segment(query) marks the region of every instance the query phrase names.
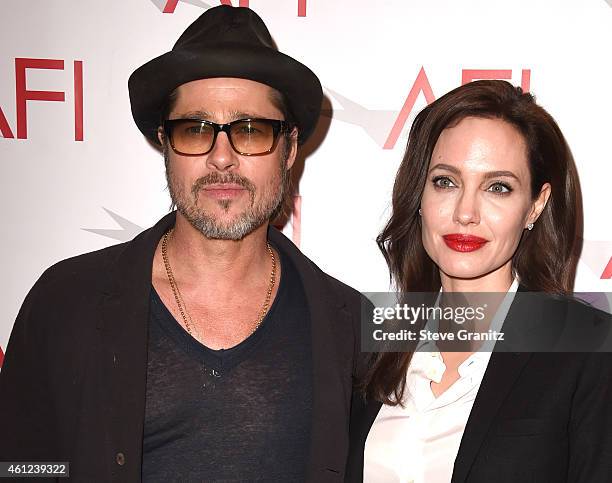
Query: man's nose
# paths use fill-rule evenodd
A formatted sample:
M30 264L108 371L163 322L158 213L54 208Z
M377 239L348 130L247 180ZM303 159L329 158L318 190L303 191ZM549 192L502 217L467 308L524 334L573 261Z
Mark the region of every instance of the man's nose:
M216 138L215 143L211 151L207 155L206 164L211 170L224 171L230 170L239 166L239 159L236 152L233 149L230 143L228 136L225 132L219 132Z

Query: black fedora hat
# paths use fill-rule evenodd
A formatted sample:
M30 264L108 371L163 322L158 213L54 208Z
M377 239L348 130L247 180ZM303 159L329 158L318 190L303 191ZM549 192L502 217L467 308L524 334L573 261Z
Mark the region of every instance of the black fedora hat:
M261 18L250 8L221 5L206 11L189 26L178 39L172 50L148 62L134 71L128 81L129 93L133 117L140 131L154 143L159 144L157 133L162 109L172 91L183 84L194 80L219 77L228 77L248 79L268 85L284 94L289 109L298 127L300 145L308 138L316 125L320 113L322 98L322 89L318 78L308 67L277 50L266 26Z

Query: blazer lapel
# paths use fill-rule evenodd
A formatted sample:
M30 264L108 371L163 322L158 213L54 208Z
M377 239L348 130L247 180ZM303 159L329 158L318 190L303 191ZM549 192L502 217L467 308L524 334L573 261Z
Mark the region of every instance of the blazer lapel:
M174 224L174 212L165 217L152 228L142 233L126 245L109 271L108 291L103 295L100 308L100 321L98 325L101 340L100 369L100 397L104 404L108 450L113 461L117 461L113 473L121 475L131 481L140 481L146 388L148 321L153 256L158 242L164 232Z
M501 406L532 355L528 352L493 352L479 389L464 432L455 462L451 483L461 483L465 482L474 461L480 449L489 429ZM513 326L525 327L524 321L529 320L530 324L537 324L542 318L542 305L520 304L520 298L516 297L509 310L502 333L507 326ZM520 285L516 295L525 292L525 288Z
M500 407L531 356L531 353L493 353L471 412L462 438L458 454L455 461L451 483L465 482L469 472L492 422L496 416Z
M338 481L344 472L348 450L348 426L351 390L352 351L344 361L344 355L340 347L341 337L347 338L352 335L351 316L339 298L333 296L334 289L317 267L309 260L283 235L272 227L269 234L272 241L282 247L295 265L302 281L310 313L312 341L313 385L313 403L309 474L308 480L317 482Z

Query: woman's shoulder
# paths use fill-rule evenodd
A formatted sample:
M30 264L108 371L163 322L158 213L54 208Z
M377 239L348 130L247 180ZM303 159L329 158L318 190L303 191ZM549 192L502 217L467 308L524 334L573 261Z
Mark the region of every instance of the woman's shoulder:
M541 337L552 347L542 347L544 352L550 350L554 352L612 352L612 315L575 296L561 295L538 292L519 290L516 296L515 320L521 328L521 333Z
M612 315L582 298L572 297L563 297L568 308L568 317L570 320L581 321L590 321L593 323L612 323ZM582 293L579 297L585 297ZM601 294L603 297L605 300L605 294ZM604 303L608 303L606 299ZM609 305L607 310L610 310Z
M604 294L589 293L589 294L562 295L542 293L539 293L535 296L540 299L546 310L541 314L545 315L564 314L565 323L572 325L576 325L584 327L588 325L598 326L612 324L612 316L609 312L610 308L607 300ZM608 312L599 308L606 305ZM598 307L592 303L597 302ZM535 292L529 292L532 296Z

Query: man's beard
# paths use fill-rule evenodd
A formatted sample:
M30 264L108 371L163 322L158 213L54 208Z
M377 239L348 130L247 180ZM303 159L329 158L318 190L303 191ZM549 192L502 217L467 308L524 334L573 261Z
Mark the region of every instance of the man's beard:
M193 184L188 195L175 177L170 165L170 161L164 152L166 167L166 177L171 198L178 211L187 219L194 228L210 239L235 240L241 240L256 229L277 216L281 208L287 187L288 172L285 168L284 162L279 164L278 174L261 188L261 198L256 202L256 187L249 179L232 172L222 174L215 171L197 179ZM250 200L249 206L232 219L226 222L221 221L212 213L198 206L198 199L201 191L206 185L230 183L240 185L248 191ZM233 200L217 200L217 204L227 213L234 202Z

